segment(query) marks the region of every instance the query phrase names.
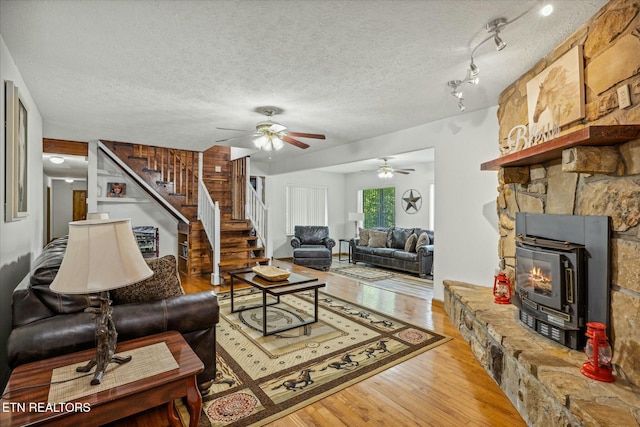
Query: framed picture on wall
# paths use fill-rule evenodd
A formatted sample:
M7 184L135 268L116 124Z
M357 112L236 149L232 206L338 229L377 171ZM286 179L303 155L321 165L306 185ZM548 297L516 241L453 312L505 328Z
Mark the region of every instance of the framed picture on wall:
M560 127L581 119L585 117L585 91L584 84L583 49L579 44L559 58L526 84L529 122L530 129L533 128L535 133L550 129L555 125Z
M5 81L5 116L6 128L5 161L5 222L20 220L28 216L28 197L29 193L28 182L28 109L17 88L12 81Z
M126 183L120 183L110 182L108 183L107 184L107 192L106 196L112 198L125 198L126 196Z

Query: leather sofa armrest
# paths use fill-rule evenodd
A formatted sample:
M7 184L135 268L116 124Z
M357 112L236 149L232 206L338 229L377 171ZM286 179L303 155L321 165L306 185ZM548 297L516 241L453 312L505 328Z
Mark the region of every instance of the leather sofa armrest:
M330 249L332 249L336 244L335 240L331 238L325 238L324 241L325 246Z
M359 242L359 236L358 238L354 238L350 239L350 246L354 248L356 247L354 246L358 246Z
M432 255L434 251L434 245L420 245L422 246L416 248L416 252L424 256L427 255L431 254Z
M297 237L292 237L291 242L290 242L292 247L295 248L300 248L302 243L300 239Z
M210 328L219 322L219 308L215 291L206 291L196 293L177 296L159 300L140 303L114 305L113 318L119 335L118 340L125 340L169 330L174 330L184 333Z
M29 283L30 277L28 274L14 290L12 296L12 328L14 328L46 318L53 316L54 314L29 288Z
M215 291L205 291L148 302L114 305L112 317L118 334L118 342L171 330L185 334L214 328L219 320L219 308ZM90 348L95 345L95 322L92 314L84 311L70 314L62 314L30 323L12 330L7 345L10 368L26 363Z

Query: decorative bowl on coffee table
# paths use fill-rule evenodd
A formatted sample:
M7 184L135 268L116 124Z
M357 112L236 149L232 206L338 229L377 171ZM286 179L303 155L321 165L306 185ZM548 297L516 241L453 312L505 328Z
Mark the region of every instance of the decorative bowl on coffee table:
M257 266L252 268L255 274L269 281L279 281L286 280L290 276L290 272L286 270L277 267L269 266Z

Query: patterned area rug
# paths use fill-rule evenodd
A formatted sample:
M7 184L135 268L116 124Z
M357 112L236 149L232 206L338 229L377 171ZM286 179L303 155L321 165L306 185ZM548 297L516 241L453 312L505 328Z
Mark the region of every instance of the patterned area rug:
M319 322L267 337L262 336L262 309L258 308L231 314L229 292L219 294L220 320L217 331L217 379L203 399L203 407L200 425L223 426L260 426L286 415L313 402L450 340L446 337L355 304L321 293L319 297ZM281 296L281 303L268 307L267 316L269 327L276 328L313 317L313 292ZM261 293L251 288L235 292L235 304L248 307L262 300ZM177 402L183 425L188 425L188 413L182 402Z
M367 281L372 281L381 280L393 277L397 275L396 273L388 270L379 269L371 267L347 266L343 267L330 268L330 271L338 274L357 279Z

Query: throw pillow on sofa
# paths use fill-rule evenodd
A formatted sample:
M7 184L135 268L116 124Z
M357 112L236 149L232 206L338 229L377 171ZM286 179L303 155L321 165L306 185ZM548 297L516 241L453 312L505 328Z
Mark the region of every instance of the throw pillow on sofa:
M153 300L164 299L169 297L183 295L184 291L181 285L177 270L176 259L173 255L168 255L163 257L150 259L145 260L150 268L153 272L152 276L140 282L121 288L110 291L111 298L115 304L123 304L148 301Z
M407 240L404 249L404 251L409 252L415 252L416 250L417 237L416 234L411 234Z
M388 234L388 239L387 246L390 248L404 250L407 241L410 236L415 233L413 228L392 227Z
M369 230L369 242L368 246L375 248L382 248L386 247L387 236L387 232L374 230Z
M369 242L369 240L370 230L360 228L359 231L359 241L358 245L363 246L368 246Z
M430 241L428 234L425 232L423 233L421 233L417 240L416 245L416 247L419 247L423 245L427 245L431 242Z

